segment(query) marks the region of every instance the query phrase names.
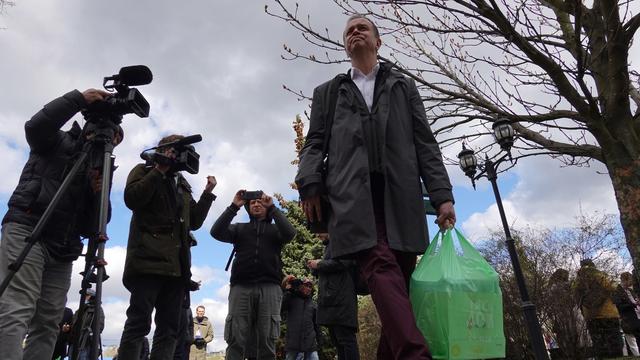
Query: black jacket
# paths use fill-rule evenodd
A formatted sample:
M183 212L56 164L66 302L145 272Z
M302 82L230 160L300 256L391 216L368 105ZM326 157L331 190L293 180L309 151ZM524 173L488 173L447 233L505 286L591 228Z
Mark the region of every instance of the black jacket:
M296 233L295 229L281 212L274 206L268 210L267 220L262 221L252 218L249 223L241 223L229 224L240 209L232 203L216 221L212 227L210 233L217 240L234 244L235 256L232 267L230 282L231 286L238 284L274 283L279 285L283 277L282 270L281 251L283 245L293 239ZM275 224L270 223L273 217Z
M287 291L284 295L282 303L282 314L285 319L287 326L285 345L285 351L302 352L308 352L317 351L318 347L317 345L320 332L316 319L316 306L311 296L305 297L295 294L291 291Z
M81 137L81 128L76 124L67 132L59 129L87 104L80 91L74 90L48 103L25 124L26 139L30 147L30 154L21 174L19 182L8 203L8 210L1 223L14 222L34 227L60 186L82 148L84 141ZM95 203L98 199L91 190L85 167L76 175L44 228L40 239L52 256L62 261L74 261L82 251L81 235L90 236L91 224L97 224Z
M322 261L318 262L316 273L318 277L318 300L317 321L319 325L328 326L342 326L354 328L358 328L357 311L357 295L356 295L353 275L357 268L354 260L344 260L332 259L328 245L325 249L324 257Z
M327 109L330 81L314 89L309 129L301 154L296 183L303 199L320 194L327 196L331 206L328 229L332 237L330 244L333 257L343 257L375 246L377 242L375 222L373 211L370 174L378 171L384 178L384 204L388 241L391 249L413 253L425 253L427 242L427 229L425 224L421 180L425 185L433 206L437 209L442 202L453 201L452 189L437 142L429 126L422 100L414 81L391 69L391 64L382 63L376 80L373 108L369 111L358 89L351 79L344 80L338 88L335 109ZM325 135L330 130L326 174L322 173ZM329 112L335 110L331 129L324 128ZM371 151L377 154L374 160L370 158Z
M627 334L631 334L640 335L640 320L636 315L634 306L624 289L621 285L618 285L613 297L613 301L617 308L621 318L622 331ZM635 295L633 290L630 291Z

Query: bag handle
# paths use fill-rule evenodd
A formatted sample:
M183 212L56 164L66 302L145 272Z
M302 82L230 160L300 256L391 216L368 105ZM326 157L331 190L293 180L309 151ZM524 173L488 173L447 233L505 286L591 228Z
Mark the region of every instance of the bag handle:
M425 256L433 255L435 252L439 242L441 242L441 239L443 235L444 235L442 231L438 231L430 243L425 252L424 255Z
M440 244L440 250L441 252L446 245L446 250L449 251L453 249L453 231L455 233L461 248L465 257L469 256L474 257L478 256L483 257L478 251L466 238L459 229L454 227L454 228L439 231L434 237L427 249L424 255L433 255Z
M484 259L484 257L466 238L459 229L455 228L454 229L460 245L463 251L464 256L467 257L479 257Z
M440 244L440 248L439 251L444 251L442 250L451 251L453 248L453 238L451 233L452 229L448 229L444 230L440 230L434 237L427 249L424 255L433 255L438 247L438 244Z

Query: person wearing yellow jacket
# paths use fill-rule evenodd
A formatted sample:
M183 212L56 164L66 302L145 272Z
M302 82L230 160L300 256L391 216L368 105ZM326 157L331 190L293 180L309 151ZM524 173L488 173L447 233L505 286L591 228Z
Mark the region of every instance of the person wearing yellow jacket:
M575 292L583 313L592 340L594 355L599 358L602 357L618 357L622 356L622 350L623 346L620 327L620 317L617 309L612 300L615 289L611 281L606 274L596 268L591 259L586 259L581 261L581 267L577 274Z
M213 340L213 328L211 323L205 315L205 307L201 305L196 308L196 317L193 318L193 328L194 340L190 350L189 359L192 360L206 360L207 344Z

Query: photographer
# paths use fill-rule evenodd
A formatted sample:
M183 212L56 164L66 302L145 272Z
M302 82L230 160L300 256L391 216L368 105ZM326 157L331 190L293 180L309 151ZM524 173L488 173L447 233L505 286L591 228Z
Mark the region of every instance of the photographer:
M288 275L283 281L284 295L281 312L285 316L287 327L285 346L286 356L286 360L319 360L317 351L321 333L316 320L316 312L317 308L312 296L314 288L313 283L310 279L297 279L292 275Z
M138 164L132 169L128 177L124 193L125 204L133 211L131 221L123 279L124 286L132 293L120 345L119 360L139 359L144 337L149 333L152 313L155 307L155 318L156 328L153 339L151 359L172 359L175 350L184 294L190 283L190 238L189 231L198 229L204 221L215 196L211 193L217 183L213 176L208 176L205 188L198 202L193 199L191 187L186 180L175 168L179 152L172 144L185 137L178 135L170 135L160 140L152 165Z
M73 261L80 255L83 247L81 238L95 235L91 225L96 223L97 205L102 185L99 171L86 167L76 174L44 227L40 237L28 253L21 268L17 272L0 298L0 351L3 359L51 359L58 332L58 323L62 318L70 282ZM26 139L30 148L30 153L21 175L19 183L8 202L8 210L2 221L2 237L0 243L0 281L9 276L8 265L13 263L25 247L27 239L61 185L87 140L93 137L93 133L87 130L83 131L76 122L67 132L59 129L76 114L94 103L104 101L110 94L101 90L89 89L81 93L76 89L47 104L25 124ZM115 146L122 140L123 132L119 126L112 124L114 131L112 141ZM21 346L28 328L29 335L24 348Z
M284 215L275 206L271 197L259 192L248 192L240 189L236 194L232 203L215 222L211 229L211 235L217 240L234 244L235 258L231 271L229 301L229 312L225 325L224 337L227 343L226 360L244 360L245 347L251 347L248 339L256 340L257 359L275 359L275 341L278 336L280 327L280 312L282 297L280 282L282 275L281 251L284 244L293 239L297 232ZM249 212L250 223L229 224L242 206Z

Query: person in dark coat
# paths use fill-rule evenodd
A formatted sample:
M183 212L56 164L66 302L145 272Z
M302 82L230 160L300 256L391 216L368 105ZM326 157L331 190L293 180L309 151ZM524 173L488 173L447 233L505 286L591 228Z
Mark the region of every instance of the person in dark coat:
M343 35L346 53L350 57L352 68L347 75L342 75L314 89L309 130L300 157L299 169L296 180L305 213L310 222L322 221L324 207L329 207L328 230L332 238L329 245L334 258L353 257L357 260L381 319L382 329L377 358L429 359L430 355L425 340L416 325L408 295L408 282L416 262L416 255L424 253L428 241L421 187L421 179L428 191L431 203L438 213L437 222L443 229L455 223L452 189L438 145L429 127L422 99L413 80L392 69L392 64L377 62L377 52L382 42L375 24L361 14L349 18ZM337 80L339 84L335 93L330 92ZM333 96L337 96L334 108L327 108L332 105ZM332 127L325 126L332 117Z
M551 323L551 329L555 335L555 341L558 347L550 350L551 358L574 359L583 359L588 357L587 354L590 343L585 321L573 292L571 282L569 278L569 273L566 269L558 268L551 276L547 285L548 308L547 312Z
M285 291L282 303L282 313L286 321L287 329L285 343L286 360L319 360L317 353L320 335L320 330L316 318L316 312L317 308L313 298L313 282L309 279L299 280L292 275L288 275L283 282Z
M224 338L227 343L226 360L242 360L250 354L261 360L274 359L276 355L275 342L279 335L281 317L280 312L283 294L280 285L282 277L282 262L281 255L282 247L296 236L296 231L283 213L275 206L271 197L263 193L261 198L246 200L246 190L239 190L235 195L232 203L215 222L211 229L211 235L217 240L233 244L235 256L231 270L229 300L229 312L225 321ZM250 219L248 223L230 223L243 205L249 214Z
M633 356L639 356L640 354L637 343L637 337L640 336L640 304L633 288L633 278L631 273L627 272L623 272L620 276L621 283L617 286L613 297L613 301L617 308L621 318L621 325L626 341Z
M52 357L52 360L59 358L63 358L67 356L68 351L69 339L69 334L71 329L71 325L73 320L73 310L65 306L63 317L59 325L59 332Z
M83 246L81 238L95 236L98 228L92 226L97 218L97 207L102 186L99 165L91 169L86 161L62 195L34 245L28 253L23 263L0 298L0 353L3 360L39 359L50 358L53 352L67 298L73 263L81 253ZM31 234L82 151L89 148L90 141L95 135L95 124L89 123L82 130L76 121L67 132L60 130L74 115L104 101L110 94L102 90L89 89L83 92L74 90L48 103L26 123L24 129L30 152L17 186L8 201L8 210L2 220L2 233L0 243L0 282L9 275L8 266L15 261L26 245L26 240ZM100 139L103 144L110 142L115 146L121 142L123 135L122 128L113 121L105 121L105 130ZM23 341L28 328L29 334L23 350ZM102 142L103 136L111 138Z
M190 264L191 231L201 227L215 198L212 192L217 183L215 177L207 175L207 183L197 202L192 198L192 188L183 176L174 169L174 164L161 161L161 157L175 159L178 154L171 145L163 146L184 138L180 135L170 135L160 140L156 151L163 155L155 157L154 164L137 164L129 174L124 192L125 203L133 212L131 220L123 278L123 284L132 293L119 349L119 360L139 360L143 339L150 332L152 312L155 308L155 330L151 348L151 359L173 359L180 325L182 303L186 289L190 286L191 277Z
M354 280L354 272L358 270L355 261L346 259L333 259L328 245L329 237L327 233L318 235L322 240L325 246L323 260L307 260L307 265L318 278L318 287L317 324L328 327L331 340L337 351L338 360L359 360L359 350L356 335L358 328L357 298Z

